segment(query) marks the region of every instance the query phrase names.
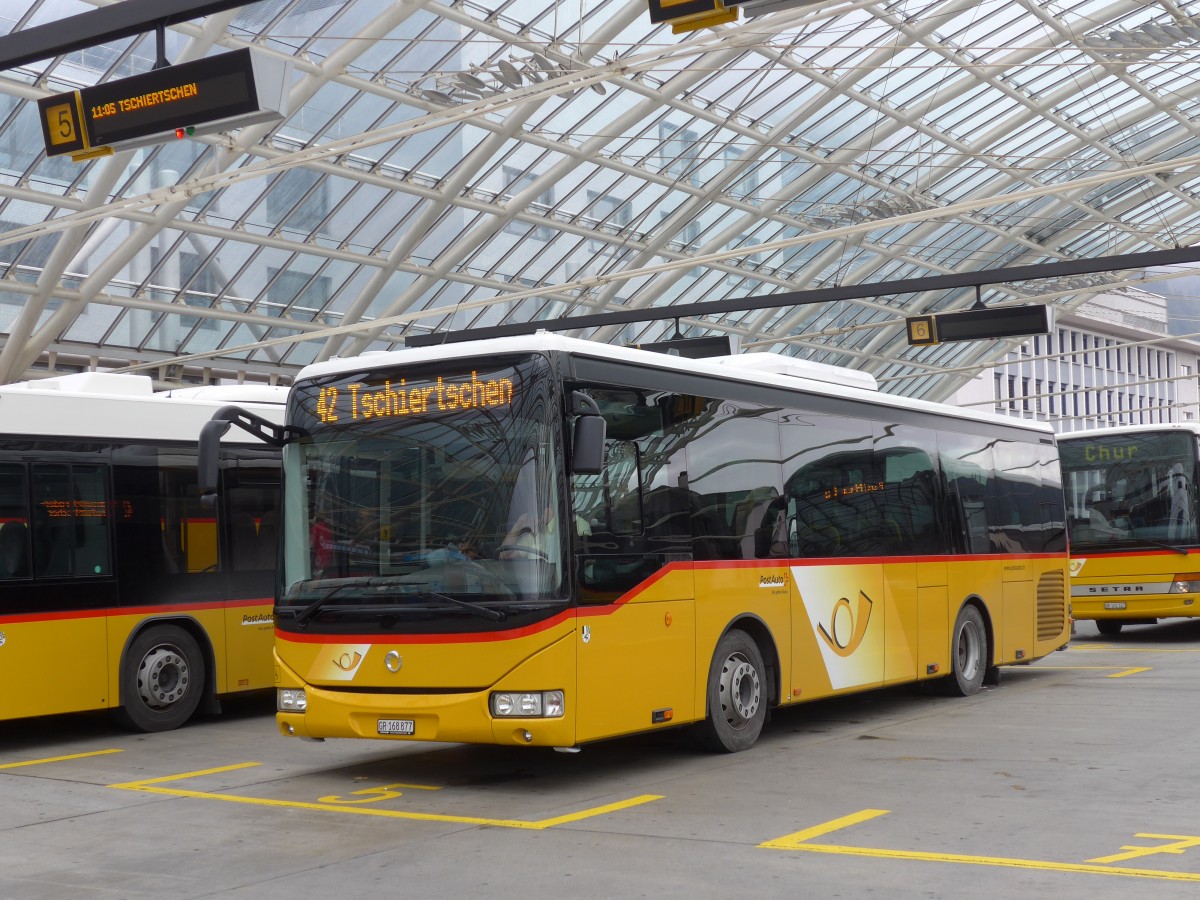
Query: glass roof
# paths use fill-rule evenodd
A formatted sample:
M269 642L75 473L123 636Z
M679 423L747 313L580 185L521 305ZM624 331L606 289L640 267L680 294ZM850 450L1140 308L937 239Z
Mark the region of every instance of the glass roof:
M241 48L288 63L284 118L79 161L45 154L37 99L149 71L158 55L153 32L26 65L0 75L0 383L79 365L148 370L162 380L290 376L312 360L402 346L405 336L666 306L666 318L568 331L608 342L635 343L682 336L731 335L744 350L788 353L872 372L892 392L941 400L1008 349L1003 341L909 347L904 317L971 306L974 288L672 318L670 306L1188 246L1200 220L1200 3L1071 2L1066 0L822 2L683 34L650 23L646 0L382 3L377 0L267 0L166 29L165 55L174 64ZM980 294L987 306L1041 301L1069 308L1142 277L1127 271L1063 282L989 285ZM9 0L0 16L1 35L108 6L106 0Z

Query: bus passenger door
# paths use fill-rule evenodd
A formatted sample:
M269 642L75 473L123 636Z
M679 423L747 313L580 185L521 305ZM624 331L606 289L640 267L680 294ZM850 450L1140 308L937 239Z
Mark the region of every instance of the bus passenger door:
M577 741L584 741L647 730L676 721L689 721L694 716L695 652L695 620L691 563L669 565L663 576L631 587L627 592L616 591L622 599L597 606L581 606L578 611L577 646ZM596 558L580 556L581 568L594 566ZM594 582L585 592L615 587ZM645 561L658 569L663 562Z
M791 687L792 699L805 700L836 693L879 686L884 682L889 620L876 500L880 488L873 447L873 423L845 416L810 413L783 418L780 432L785 471L784 493L788 506L792 567L798 608L793 617L792 645L794 665Z
M218 674L228 692L269 688L274 684L274 665L270 650L273 640L273 597L278 549L279 497L279 455L265 449L238 448L225 451L231 458L222 471L221 509L225 545L220 553L228 581L228 601L225 607L225 668Z
M572 503L574 517L581 523L574 551L574 578L578 600L576 714L578 742L646 730L695 717L695 593L690 547L690 525L686 494L667 484L651 485L668 474L670 466L656 466L635 440L609 440L603 474L573 476Z
M883 571L877 560L864 559L860 561L840 561L834 564L795 566L792 570L801 613L793 618L793 648L795 660L793 699L810 699L831 693L875 687L883 684L888 617Z
M117 702L106 691L108 665L105 612L116 600L109 527L108 466L91 463L71 464L64 460L0 464L0 652L0 719L98 709Z

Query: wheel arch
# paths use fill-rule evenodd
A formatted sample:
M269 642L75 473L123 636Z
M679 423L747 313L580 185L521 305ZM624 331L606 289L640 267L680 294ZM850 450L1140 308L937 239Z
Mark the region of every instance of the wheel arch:
M979 594L971 594L964 599L949 619L951 626L948 638L952 650L954 639L954 630L953 625L962 609L968 606L973 606L979 613L983 621L985 636L988 643L987 652L986 667L990 669L996 665L997 646L994 625L990 610L985 600Z
M144 619L127 635L116 672L117 682L116 698L118 707L122 705L125 699L121 693L121 680L120 673L124 671L130 646L145 632L159 626L170 625L182 628L196 641L202 655L205 666L205 678L198 712L215 713L220 711L216 693L215 653L207 631L195 618L185 615L161 615Z
M740 630L748 634L755 642L763 658L763 663L766 668L771 695L768 701L768 710L780 704L782 676L779 651L770 627L758 616L747 613L739 616L730 621L718 636L714 648L725 635L734 630ZM706 692L704 713L708 715ZM708 672L707 667L703 674L707 684Z

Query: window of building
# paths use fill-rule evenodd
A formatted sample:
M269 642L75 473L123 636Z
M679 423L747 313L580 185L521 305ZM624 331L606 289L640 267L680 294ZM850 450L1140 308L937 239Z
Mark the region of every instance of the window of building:
M676 180L684 181L696 187L700 184L699 162L700 150L698 133L672 124L667 121L659 124L660 145L659 150L662 171Z
M597 222L596 230L605 233L621 232L632 223L632 207L628 202L616 196L607 194L601 195L598 191L587 190L587 197L591 218ZM592 252L597 252L608 247L608 242L601 240L589 240L588 249Z
M319 229L320 233L326 233L325 221L330 211L328 183L321 175L301 168L293 168L284 172L275 180L267 194L266 207L269 220L274 225L279 225L291 230L309 233Z
M504 166L502 170L504 179L508 185L504 192L504 196L509 199L523 192L537 180L539 175L512 167ZM548 215L553 208L555 200L554 190L552 186L538 195L524 211L536 215ZM504 228L504 233L522 236L530 232L528 225L518 221L511 221ZM554 229L547 226L537 226L531 232L533 237L542 241L548 241L554 236Z

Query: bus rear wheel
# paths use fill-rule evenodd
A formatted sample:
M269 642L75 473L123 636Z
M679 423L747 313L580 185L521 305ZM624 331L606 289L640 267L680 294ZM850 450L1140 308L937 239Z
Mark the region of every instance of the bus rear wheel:
M952 672L943 682L946 692L952 696L971 696L981 689L988 666L988 640L982 616L976 607L968 604L960 610L953 629L951 642Z
M129 645L122 666L120 689L121 705L115 716L123 725L137 731L156 732L172 730L184 724L198 707L205 686L205 663L198 644L185 629L173 625L162 625L145 630Z
M1114 636L1121 634L1123 622L1119 620L1107 619L1098 619L1094 621L1098 631L1101 635Z
M738 752L749 748L755 743L765 722L769 697L766 672L761 653L753 639L743 631L734 629L724 635L717 646L710 669L707 694L708 716L701 725L700 735L703 745L716 752Z

